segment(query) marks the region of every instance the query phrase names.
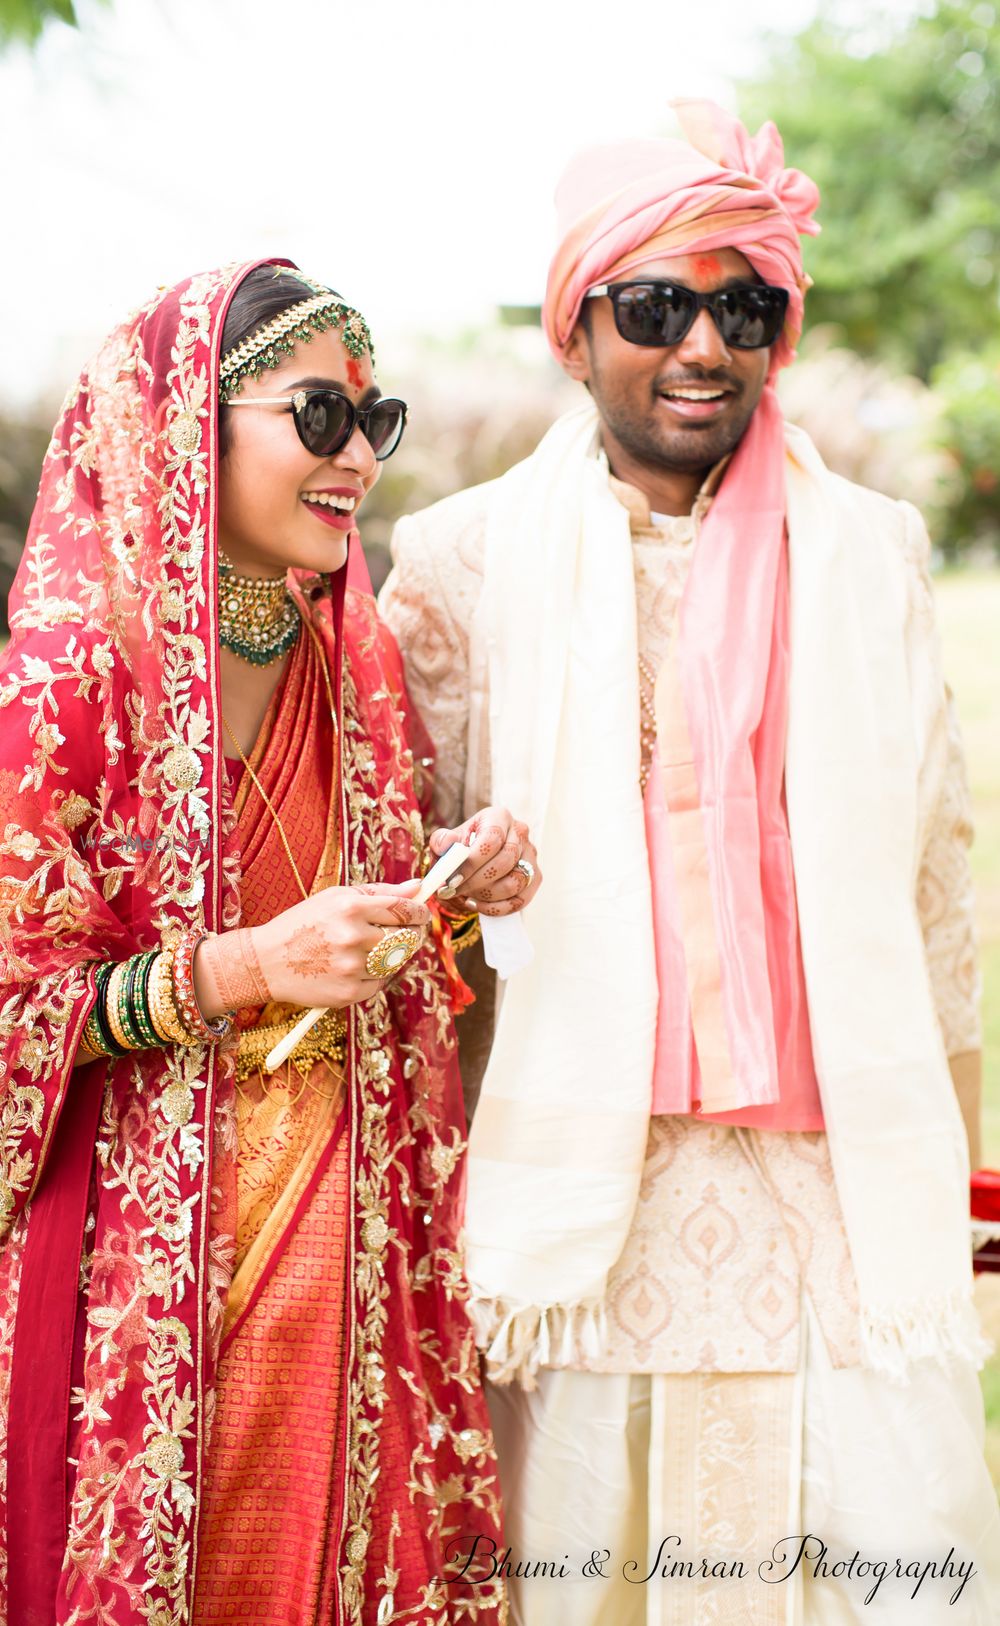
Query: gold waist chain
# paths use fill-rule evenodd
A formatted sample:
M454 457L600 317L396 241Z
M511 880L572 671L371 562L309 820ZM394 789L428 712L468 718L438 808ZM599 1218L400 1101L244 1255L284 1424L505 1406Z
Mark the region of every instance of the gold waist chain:
M294 1066L303 1082L317 1061L323 1060L342 1065L346 1054L346 1019L341 1011L329 1010L299 1042L289 1056L289 1064ZM242 1083L252 1074L259 1070L263 1076L266 1057L281 1038L288 1034L301 1018L303 1012L296 1010L279 1022L240 1030L236 1067L237 1083Z

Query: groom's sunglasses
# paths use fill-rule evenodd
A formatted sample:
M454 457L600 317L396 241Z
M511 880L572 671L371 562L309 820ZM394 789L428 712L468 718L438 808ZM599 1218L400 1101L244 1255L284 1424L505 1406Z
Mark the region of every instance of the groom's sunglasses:
M384 461L398 448L406 423L407 405L399 398L381 398L367 408L360 409L345 395L326 387L297 390L293 396L228 401L230 407L282 404L291 412L300 441L312 455L323 458L332 456L346 445L359 425L377 460Z
M707 309L725 345L740 349L757 349L769 346L778 338L785 320L789 296L785 289L763 284L742 284L705 293L666 280L652 279L602 285L589 290L586 298L605 296L611 298L617 332L625 341L639 346L658 347L677 345L690 331L702 308Z

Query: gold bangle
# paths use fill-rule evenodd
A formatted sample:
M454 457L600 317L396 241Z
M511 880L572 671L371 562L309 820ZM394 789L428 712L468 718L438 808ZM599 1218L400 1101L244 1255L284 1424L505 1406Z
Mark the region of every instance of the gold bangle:
M171 1044L171 1035L167 1029L167 1021L163 1006L163 994L159 985L159 958L155 958L150 974L150 1020L161 1044Z
M96 1011L92 1010L87 1020L77 1049L91 1059L97 1059L107 1054L101 1036L96 1016Z
M163 1044L171 1042L163 1008L160 978L162 974L162 952L151 968L148 987L148 992L150 1015L153 1027Z
M169 1016L164 1004L162 986L162 968L163 956L161 951L151 970L148 987L149 1010L153 1028L163 1044L173 1042L169 1021Z
M136 1047L125 1032L120 1021L118 1008L122 982L128 965L128 961L117 963L108 981L105 1004L105 1017L112 1036L123 1051L133 1051Z
M154 964L150 975L149 990L150 1011L154 1028L164 1043L171 1043L188 1046L193 1042L184 1025L173 998L172 952L167 950L161 952Z

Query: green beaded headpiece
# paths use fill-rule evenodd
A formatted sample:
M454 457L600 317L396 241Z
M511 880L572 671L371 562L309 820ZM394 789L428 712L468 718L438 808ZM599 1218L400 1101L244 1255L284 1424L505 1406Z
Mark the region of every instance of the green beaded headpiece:
M219 378L219 398L223 404L237 392L247 377L260 378L263 373L280 365L283 359L292 355L296 341L308 341L313 334L336 328L343 323L341 338L346 352L358 361L367 352L374 363L374 349L368 325L362 315L344 302L341 296L295 273L297 279L316 291L308 298L293 304L250 334L221 358Z

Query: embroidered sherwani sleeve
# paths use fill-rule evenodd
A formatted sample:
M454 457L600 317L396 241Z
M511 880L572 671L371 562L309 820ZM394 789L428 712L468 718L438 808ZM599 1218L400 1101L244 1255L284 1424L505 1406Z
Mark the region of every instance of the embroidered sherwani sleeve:
M931 793L922 798L920 862L916 885L916 900L935 1006L969 1140L973 1168L978 1165L981 1076L980 983L974 897L969 852L973 836L972 809L962 740L954 698L940 672L929 569L930 544L917 511L904 504L911 580L910 631L929 651L928 664L932 674L924 704L934 715L928 726L924 776Z
M393 630L402 655L409 693L434 743L437 761L433 807L436 820L453 827L489 800L489 755L485 715L487 703L481 659L478 664L472 626L482 584L483 528L473 494L472 512L455 512L456 500L398 522L392 539L393 569L380 595L380 614ZM496 976L486 965L480 943L462 954L461 973L475 994L475 1003L458 1020L459 1053L467 1117L471 1122L489 1055L495 1023Z
M948 1056L980 1048L976 921L969 852L972 842L972 808L963 749L953 697L941 673L930 576L930 543L920 515L908 504L902 504L906 526L906 551L909 570L909 633L915 700L920 713L920 859L917 877L917 904L938 1017Z
M972 813L963 749L953 697L947 692L947 766L924 845L917 889L917 903L937 1012L948 1056L979 1049L981 1043L977 944L969 850L973 836Z
M433 810L437 822L452 827L462 822L469 718L469 634L451 612L432 549L422 530L419 517L399 520L392 539L393 568L380 594L379 612L394 634L402 656L409 693L434 743L436 758Z

